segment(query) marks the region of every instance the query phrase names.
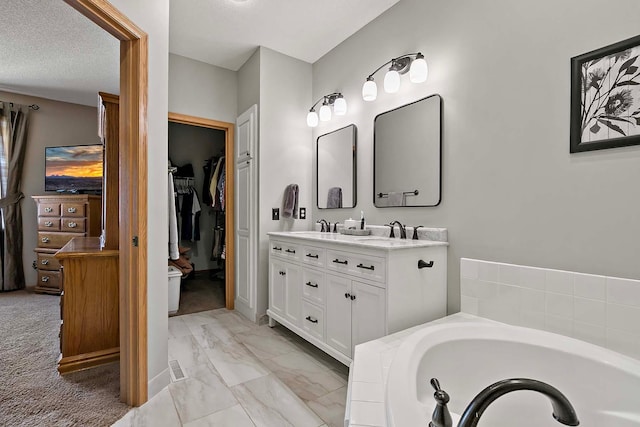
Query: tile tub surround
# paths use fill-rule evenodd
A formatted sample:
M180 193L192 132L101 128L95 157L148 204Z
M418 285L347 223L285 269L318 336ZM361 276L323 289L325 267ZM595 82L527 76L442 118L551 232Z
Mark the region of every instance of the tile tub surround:
M461 311L466 313L510 324L548 331L575 338L601 346L640 360L640 280L636 280L517 265L462 258L460 263L461 275Z
M116 423L117 427L138 426L192 426L277 427L285 426L316 427L343 426L348 372L345 366L282 327L271 328L266 325L255 325L234 312L222 309L169 318L169 360L178 360L186 378L173 382L165 389L142 406L132 410Z

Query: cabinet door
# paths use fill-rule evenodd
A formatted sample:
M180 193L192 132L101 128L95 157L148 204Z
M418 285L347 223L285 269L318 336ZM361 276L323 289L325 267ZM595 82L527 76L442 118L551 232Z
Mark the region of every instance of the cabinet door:
M285 294L285 318L298 327L300 325L301 307L302 309L301 292L302 276L301 267L286 263L284 278L285 284L284 288Z
M269 309L275 313L283 317L285 316L285 277L286 269L283 262L271 260L270 265L269 294Z
M354 347L359 344L368 341L380 338L386 335L385 327L386 321L386 305L385 290L371 285L356 281L352 281L352 294L355 298L352 302L352 343Z
M333 348L347 356L352 358L351 331L351 308L352 304L351 295L351 280L329 274L326 274L325 282L326 284L326 304L325 308L326 312L325 320L326 328L326 343Z

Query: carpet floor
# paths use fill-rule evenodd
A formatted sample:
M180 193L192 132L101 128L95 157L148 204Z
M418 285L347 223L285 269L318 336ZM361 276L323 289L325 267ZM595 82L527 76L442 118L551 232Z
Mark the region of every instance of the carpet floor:
M179 306L178 312L170 316L177 316L211 310L225 307L225 285L224 280L212 278L209 270L197 271L194 278L182 279Z
M115 363L63 376L59 375L56 368L59 355L60 298L56 296L36 294L28 290L0 294L0 408L0 426L50 426L54 427L81 426L109 426L120 418L131 408L119 400L119 364Z

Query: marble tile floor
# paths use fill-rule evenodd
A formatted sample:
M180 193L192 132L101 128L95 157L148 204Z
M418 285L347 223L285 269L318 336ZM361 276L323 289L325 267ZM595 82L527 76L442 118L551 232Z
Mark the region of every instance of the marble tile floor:
M186 378L172 383L140 408L133 409L113 425L117 427L141 426L166 427L180 426L191 427L221 426L240 427L343 427L348 374L347 367L283 327L257 326L235 312L224 309L208 311L169 318L169 360L178 360Z

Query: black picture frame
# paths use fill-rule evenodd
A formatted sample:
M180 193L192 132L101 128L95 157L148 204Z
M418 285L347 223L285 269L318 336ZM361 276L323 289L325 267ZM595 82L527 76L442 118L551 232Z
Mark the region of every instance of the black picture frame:
M640 145L640 35L572 58L571 59L571 100L570 123L570 153L574 153L636 145Z

